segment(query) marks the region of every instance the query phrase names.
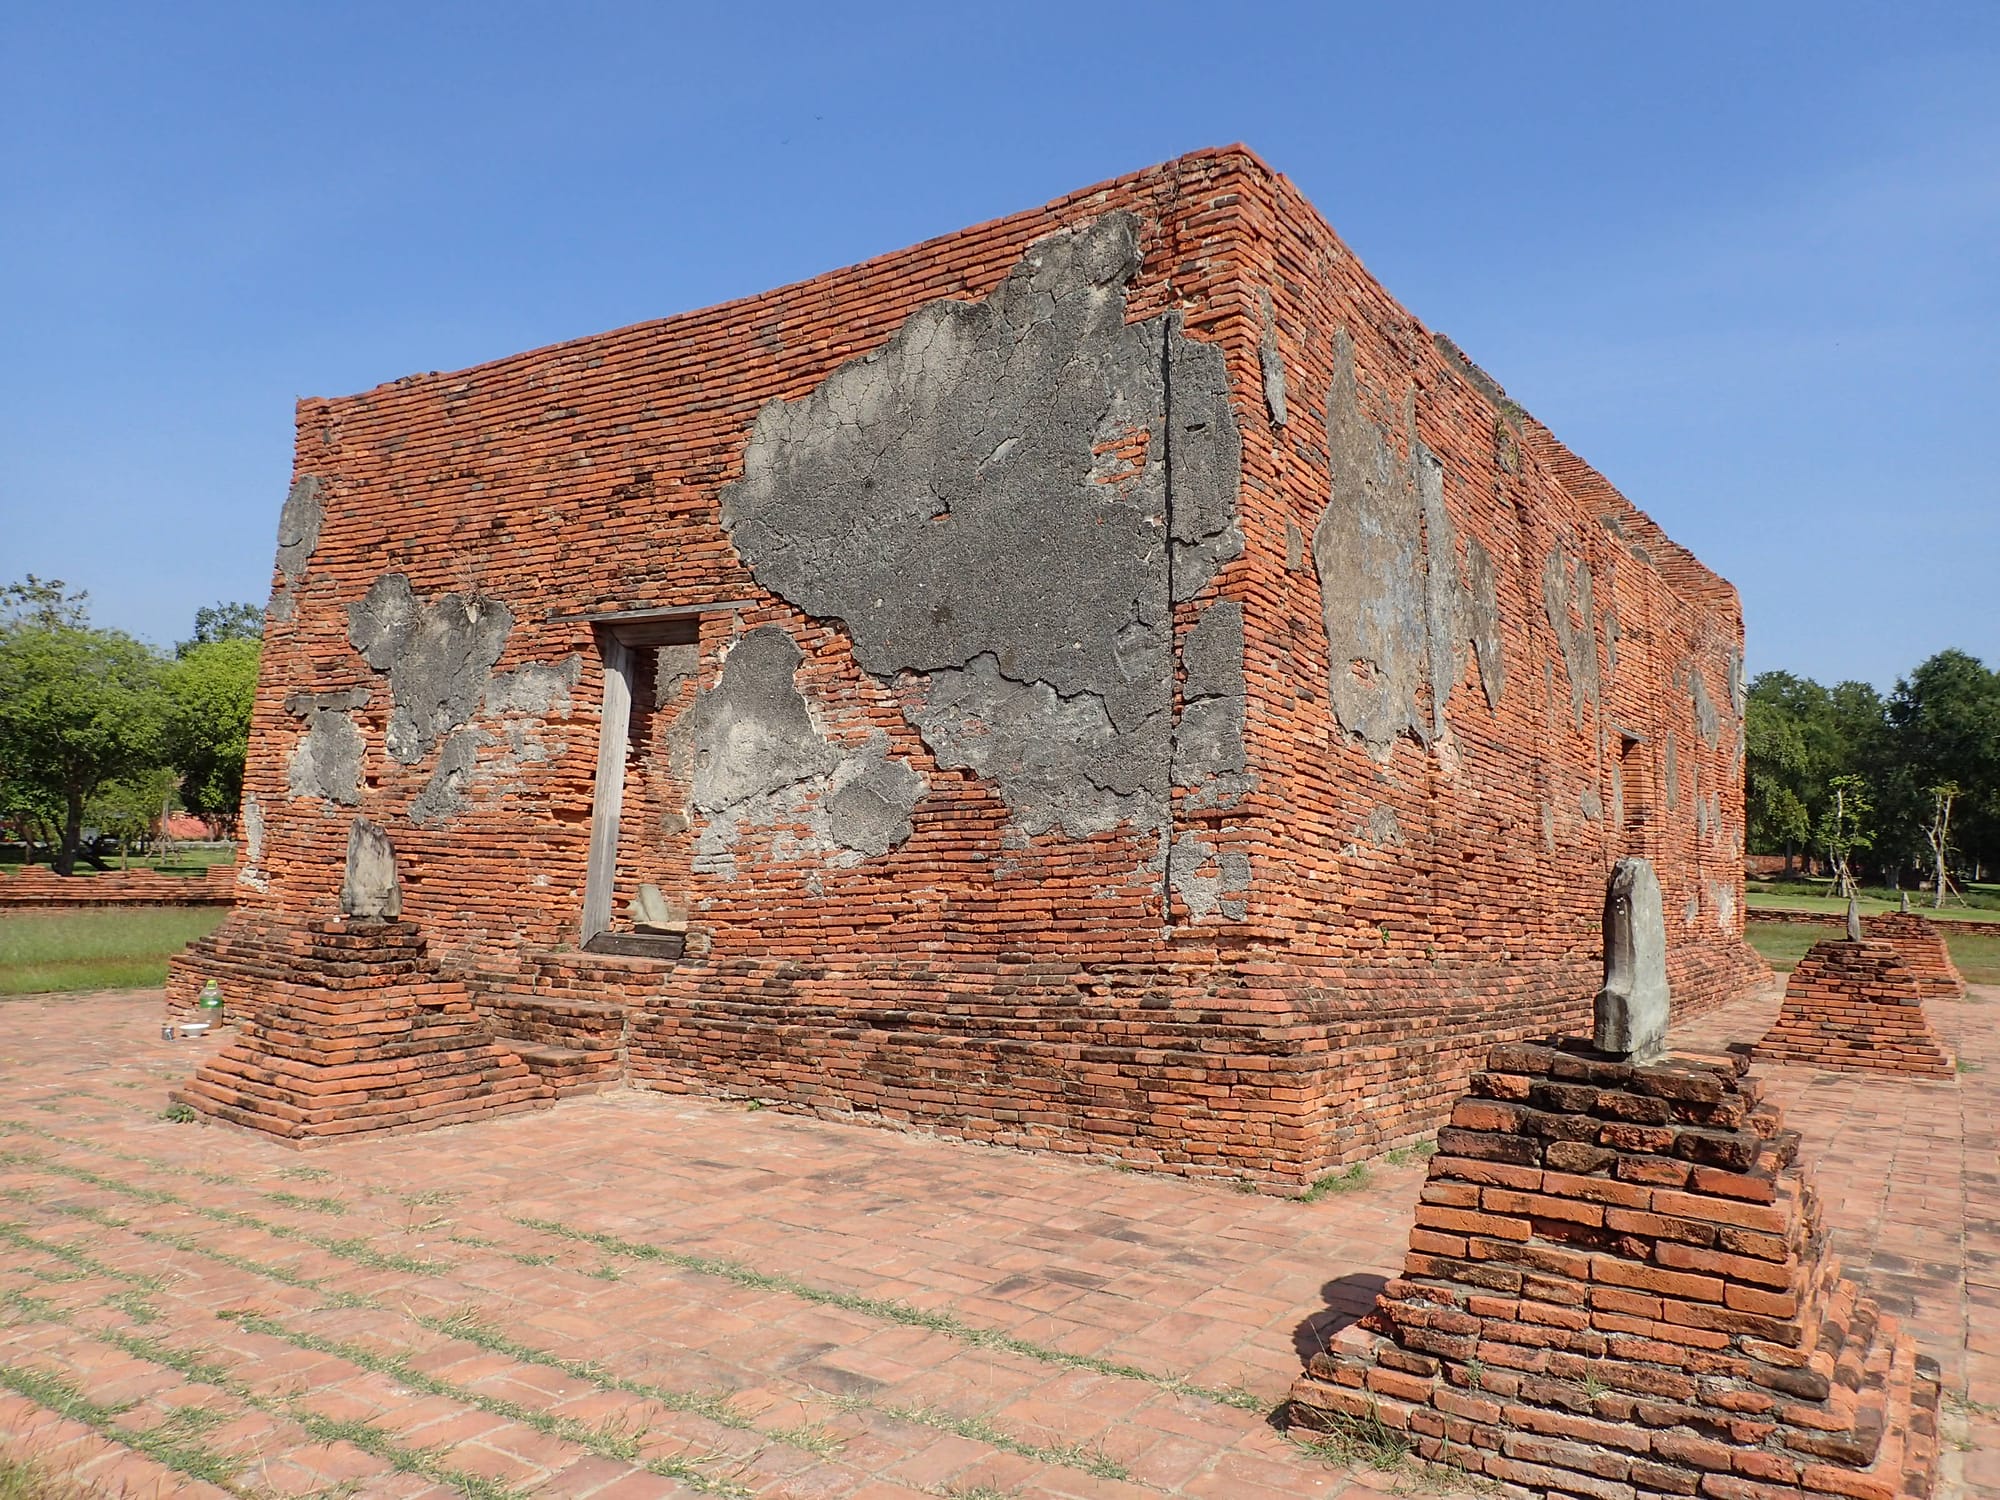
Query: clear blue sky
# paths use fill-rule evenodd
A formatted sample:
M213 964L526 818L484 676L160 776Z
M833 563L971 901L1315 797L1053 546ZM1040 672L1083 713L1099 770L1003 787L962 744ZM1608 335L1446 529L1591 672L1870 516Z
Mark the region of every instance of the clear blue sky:
M2000 662L2000 3L1969 3L1187 4L340 5L97 5L18 0L0 15L0 581L31 571L89 588L98 621L169 643L204 602L266 597L297 396L346 394L416 370L447 369L760 290L1003 213L1197 147L1243 140L1301 185L1378 277L1744 593L1753 666L1882 684L1947 645Z

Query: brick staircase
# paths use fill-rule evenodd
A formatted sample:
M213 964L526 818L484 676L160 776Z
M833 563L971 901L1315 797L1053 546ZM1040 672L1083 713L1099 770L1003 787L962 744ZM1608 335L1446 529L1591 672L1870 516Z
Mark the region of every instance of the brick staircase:
M627 1023L631 1011L657 995L661 978L672 960L571 951L539 950L527 954L518 970L475 973L471 980L477 1006L492 1021L499 1036L558 1098L622 1087L626 1081Z

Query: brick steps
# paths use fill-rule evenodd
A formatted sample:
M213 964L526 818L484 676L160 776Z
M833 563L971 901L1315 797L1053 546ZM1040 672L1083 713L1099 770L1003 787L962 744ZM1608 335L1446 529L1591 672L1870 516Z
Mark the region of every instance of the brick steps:
M1955 1075L1955 1060L1929 1024L1922 1009L1923 985L1903 960L1902 949L1886 939L1830 939L1815 945L1791 973L1780 1015L1754 1050L1759 1061L1784 1062L1839 1071L1884 1073L1945 1080Z
M224 998L239 1032L174 1095L202 1113L299 1143L365 1132L426 1128L547 1105L556 1095L478 1012L464 984L440 975L415 924L330 922L255 935L235 951L245 962ZM278 973L269 978L246 966L252 954Z
M549 950L527 953L518 972L476 974L472 980L478 1009L490 1018L500 1037L558 1098L622 1087L627 1080L628 1017L671 966L656 959Z
M1952 958L1942 933L1934 922L1914 912L1897 912L1864 917L1862 922L1864 937L1890 942L1913 975L1924 998L1960 999L1965 995L1965 983Z
M1443 1131L1418 1208L1403 1276L1385 1287L1372 1311L1313 1358L1291 1394L1291 1421L1309 1428L1373 1419L1409 1435L1424 1458L1450 1461L1519 1491L1609 1500L1659 1493L1745 1500L1811 1495L1890 1500L1929 1494L1937 1462L1938 1371L1828 1254L1816 1191L1796 1161L1797 1142L1738 1058L1630 1066L1568 1044L1498 1047Z

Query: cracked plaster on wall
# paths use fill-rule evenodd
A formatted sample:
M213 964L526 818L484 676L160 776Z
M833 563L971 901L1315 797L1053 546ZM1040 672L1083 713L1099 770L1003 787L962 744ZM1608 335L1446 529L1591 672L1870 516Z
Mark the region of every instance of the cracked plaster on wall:
M746 834L759 829L780 829L772 841L772 857L785 861L810 860L844 867L887 852L911 836L911 814L925 791L924 778L906 761L889 757L887 735L878 730L859 746L835 746L819 732L794 677L803 657L795 641L779 626L763 626L748 633L730 649L717 682L699 693L667 732L668 752L676 772L688 787L688 805L697 825L693 859L697 870L733 879L738 869L734 850Z
M744 450L743 476L722 493L723 524L760 583L816 617L843 622L861 668L886 681L917 673L920 687L909 717L943 767L971 769L995 786L1019 831L1085 837L1121 826L1165 830L1175 745L1171 601L1191 600L1243 546L1235 515L1242 452L1221 349L1184 336L1177 313L1127 325L1125 289L1139 267L1139 220L1120 211L1038 240L984 302L940 301L918 308L880 349L840 367L803 398L766 404ZM1203 709L1191 729L1211 763L1217 709Z
M1543 597L1546 616L1555 634L1569 682L1573 721L1577 729L1582 730L1586 703L1594 712L1601 703L1601 683L1597 642L1597 625L1592 574L1587 562L1579 560L1572 571L1560 545L1546 557L1543 570Z
M1339 726L1379 760L1388 760L1397 737L1406 734L1447 755L1450 740L1449 697L1462 676L1467 642L1478 652L1483 687L1491 708L1504 690L1497 603L1490 557L1475 539L1466 549L1474 583L1469 588L1458 558L1458 535L1445 501L1443 462L1414 435L1414 408L1406 401L1405 424L1412 430L1407 463L1397 458L1386 433L1363 411L1351 337L1341 328L1334 337L1334 375L1325 412L1330 496L1312 535L1311 547L1328 644L1330 700ZM1419 710L1419 691L1428 683L1432 701L1428 717Z
M446 592L427 604L417 599L406 575L394 572L378 578L363 600L348 606L350 642L374 670L388 674L393 707L384 742L390 756L404 765L417 763L445 736L469 722L482 700L513 623L512 611L501 601Z
M287 622L294 617L296 609L296 588L316 547L324 519L324 485L317 475L303 475L294 482L281 509L278 528L276 560L283 582L271 605L273 619Z
M366 745L365 735L352 718L352 710L365 706L372 696L366 688L321 694L295 693L285 699L286 712L305 722L306 732L294 748L288 763L288 795L294 798L315 798L350 806L359 804Z

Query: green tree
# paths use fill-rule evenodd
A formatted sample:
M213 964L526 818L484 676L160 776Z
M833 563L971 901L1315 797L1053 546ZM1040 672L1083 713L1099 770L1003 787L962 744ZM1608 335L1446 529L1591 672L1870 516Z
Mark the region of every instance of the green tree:
M1954 842L1962 856L1988 866L2000 861L2000 673L1989 671L1978 659L1960 650L1945 650L1928 659L1897 684L1885 707L1892 743L1893 774L1886 788L1889 814L1901 832L1905 826L1914 864L1927 862L1930 850L1923 831L1935 817L1935 787L1948 784L1959 789L1953 813Z
M184 805L194 813L233 825L241 800L243 772L262 646L257 636L227 638L192 646L166 668L165 685L170 706L165 735L165 758L180 775L180 794Z
M1873 808L1868 796L1866 785L1859 776L1841 775L1833 778L1828 787L1828 800L1817 829L1819 841L1833 869L1841 896L1854 895L1851 865L1852 855L1870 850L1874 841Z
M172 807L178 778L172 768L163 766L104 783L85 805L84 816L89 825L119 838L124 854L123 862L129 867L131 844L152 834L162 818Z
M107 783L157 766L167 711L160 661L149 647L121 632L92 629L84 621L81 598L31 576L25 584L9 585L0 595L7 612L0 620L0 783L12 789L9 796L61 814L55 869L62 875L72 874L80 845L85 805Z
M177 645L175 655L183 657L202 646L231 641L261 640L263 631L263 611L252 603L238 601L217 603L196 610L194 637Z
M1761 852L1784 851L1788 874L1796 851L1811 841L1813 823L1806 800L1812 787L1813 765L1800 725L1771 703L1753 696L1746 703L1746 833L1750 849Z

